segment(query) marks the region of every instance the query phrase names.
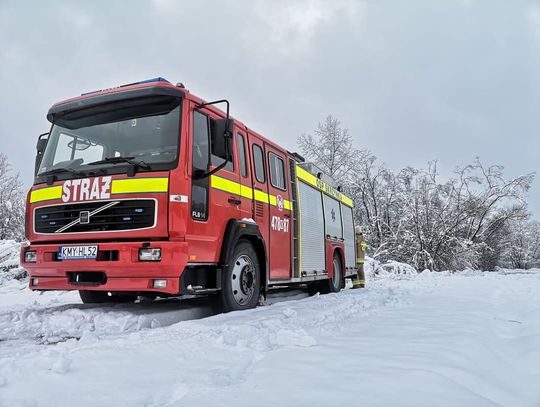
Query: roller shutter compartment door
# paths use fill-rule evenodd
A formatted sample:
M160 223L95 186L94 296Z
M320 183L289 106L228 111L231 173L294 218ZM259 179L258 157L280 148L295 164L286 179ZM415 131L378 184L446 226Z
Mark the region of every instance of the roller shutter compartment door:
M353 213L352 208L342 204L341 205L343 219L344 242L345 250L345 262L347 268L356 268L355 240L354 229L353 217Z
M302 182L298 182L298 189L300 209L300 223L301 229L300 233L301 241L301 271L305 271L308 274L313 274L314 271L320 271L325 270L325 249L324 226L324 219L322 197L321 192L307 185Z

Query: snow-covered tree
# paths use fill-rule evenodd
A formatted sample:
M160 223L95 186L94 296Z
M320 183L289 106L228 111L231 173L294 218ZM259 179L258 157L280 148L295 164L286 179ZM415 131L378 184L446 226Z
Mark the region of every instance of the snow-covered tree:
M21 241L24 237L24 219L25 205L24 194L22 188L22 183L18 173L14 174L12 171L6 155L0 152L0 240L14 240Z
M506 267L527 269L533 267L540 267L540 222L533 220L527 219L525 220L519 220L511 222L506 229L507 232L501 241L502 265Z
M354 148L353 141L348 129L341 127L339 120L328 114L324 122L319 123L313 134L303 134L298 139L298 144L302 152L312 161L328 175L337 181L341 181L345 179L350 175L353 163L361 153L358 149Z
M502 241L508 224L527 217L525 196L533 180L533 173L511 178L505 177L503 166L485 166L478 158L472 163L456 170L453 176L446 180L441 180L436 162L429 162L426 169L405 168L396 172L378 163L376 157L368 152L355 149L349 133L340 127L339 121L329 116L324 124L320 124L315 137L303 135L299 139L299 145L306 158L335 176L355 202L355 213L356 223L362 226L369 247L368 254L379 260L394 260L411 264L418 270L428 268L433 270L475 268L491 269L501 263Z

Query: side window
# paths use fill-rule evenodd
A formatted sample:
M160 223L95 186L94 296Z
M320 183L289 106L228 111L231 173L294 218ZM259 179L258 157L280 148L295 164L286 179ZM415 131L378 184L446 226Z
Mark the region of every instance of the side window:
M270 183L275 187L286 191L285 174L284 163L282 159L274 153L270 152L269 155Z
M193 169L206 171L209 163L209 153L208 120L207 116L195 110L194 115L193 140Z
M225 150L222 146L224 142L223 137L216 137L216 122L214 119L210 118L211 151L211 161L212 165L217 166L223 163L226 157L225 154ZM225 169L230 171L234 171L233 161L228 161L224 168ZM233 156L231 139L229 137L228 141L229 152L231 157ZM222 145L218 147L217 143L222 143ZM220 153L215 153L216 151L220 151Z
M238 132L237 136L237 140L238 154L239 158L241 175L242 177L246 177L247 175L247 166L246 161L245 150L244 137L240 134Z
M253 155L255 174L256 179L261 183L265 183L265 172L264 155L261 147L257 144L253 144Z
M192 166L194 177L192 181L191 206L191 215L193 219L203 221L208 219L208 199L209 177L199 178L195 176L197 171L207 171L209 160L209 136L208 117L198 111L194 111L193 122L193 133Z

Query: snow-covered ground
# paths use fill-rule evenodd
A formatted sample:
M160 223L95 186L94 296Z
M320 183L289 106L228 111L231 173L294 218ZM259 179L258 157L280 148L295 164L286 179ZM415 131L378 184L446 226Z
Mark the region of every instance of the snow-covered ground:
M272 294L268 305L249 311L212 316L205 300L169 301L102 307L82 305L75 293L31 293L25 287L24 283L13 279L0 286L0 406L282 406L332 406L336 405L391 406L540 406L540 270L525 272L480 272L383 275L370 280L366 290L345 290L338 294L310 297L298 291Z

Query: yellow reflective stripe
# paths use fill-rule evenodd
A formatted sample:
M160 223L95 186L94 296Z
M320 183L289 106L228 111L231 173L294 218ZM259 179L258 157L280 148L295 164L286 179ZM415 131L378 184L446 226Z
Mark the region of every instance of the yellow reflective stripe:
M317 182L318 178L302 168L298 166L296 168L296 173L298 178L304 181L317 188L318 187Z
M211 178L211 184L212 188L218 189L227 192L238 195L241 195L241 185L235 182L218 176L212 175Z
M168 192L168 180L167 176L162 178L144 178L122 179L115 179L112 181L111 194L142 193L161 192Z
M269 194L259 190L251 188L231 180L214 175L211 175L211 187L223 191L250 199L271 204L269 205L277 206L277 196ZM292 210L292 205L291 201L284 199L284 209L288 210Z
M266 203L269 203L269 195L266 193L265 192L255 189L253 190L254 194L254 198L257 202L258 201Z
M62 185L57 186L49 187L38 189L31 191L30 196L30 203L34 203L44 201L51 200L60 199L62 194Z
M363 264L365 262L364 259L357 259L356 262L358 264Z
M240 194L241 196L252 200L253 198L253 191L251 188L241 184L240 187Z
M348 197L336 189L302 168L298 166L296 168L297 178L311 185L317 189L338 200L349 207L353 207L353 203L352 199Z

